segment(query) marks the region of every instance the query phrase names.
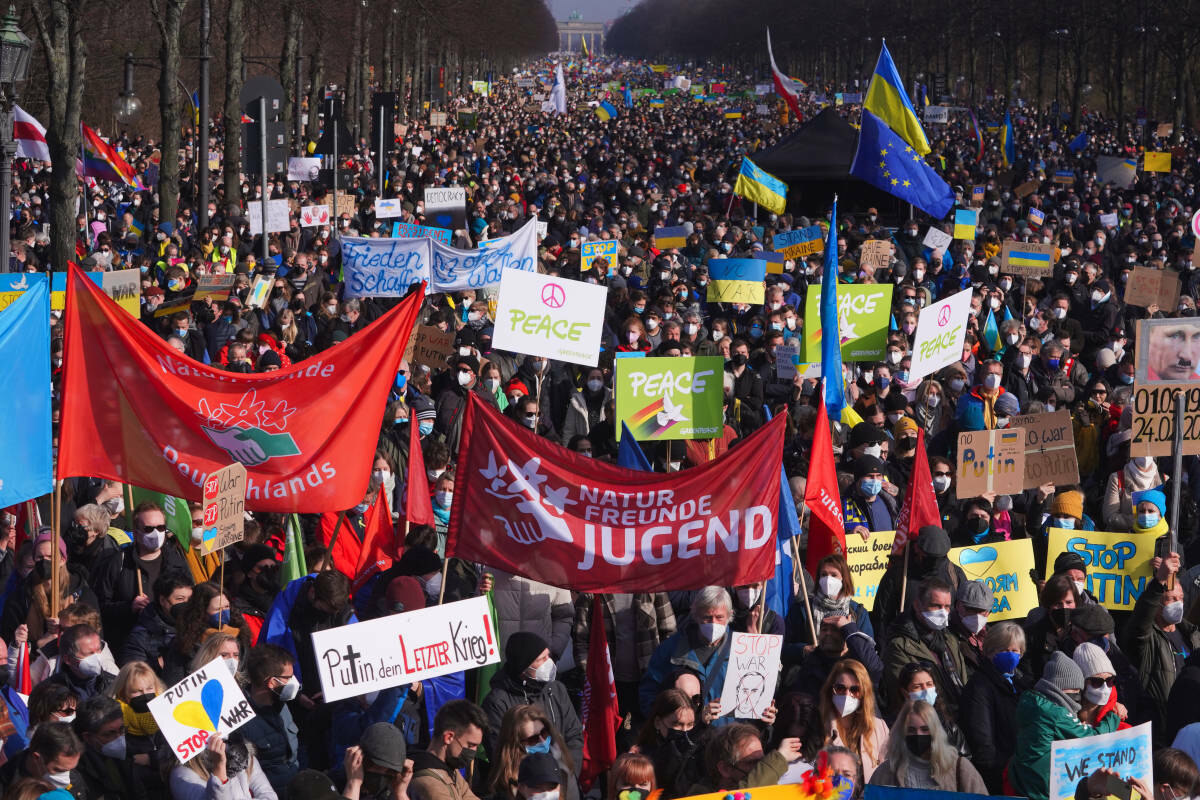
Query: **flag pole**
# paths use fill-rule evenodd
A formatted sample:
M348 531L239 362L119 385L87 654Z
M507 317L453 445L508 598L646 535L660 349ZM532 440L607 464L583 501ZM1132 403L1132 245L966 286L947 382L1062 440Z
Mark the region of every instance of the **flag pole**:
M441 576L442 577L441 584L439 591L438 604L439 606L443 604L445 592L445 585L448 569L449 556L446 556L443 561Z
M60 551L60 539L59 524L61 512L61 481L55 480L53 499L51 510L52 545L51 552L51 599L50 608L52 617L57 618L59 614L59 609L61 597L61 593L58 586L61 556Z
M910 543L906 541L904 546L903 569L901 580L901 593L899 613L904 613L906 604L907 572L909 564Z
M133 528L133 497L131 484L126 483L124 486L125 502L125 510L126 524L131 532Z
M324 555L324 563L322 569L332 569L332 551L345 519L347 512L344 510L339 513L335 527Z
M804 604L808 620L810 632L814 646L817 644L817 636L815 622L810 602L806 580L806 574L802 560L800 559L799 546L797 541L798 537L792 539L793 556L795 563L800 566L801 574L800 589L804 600Z

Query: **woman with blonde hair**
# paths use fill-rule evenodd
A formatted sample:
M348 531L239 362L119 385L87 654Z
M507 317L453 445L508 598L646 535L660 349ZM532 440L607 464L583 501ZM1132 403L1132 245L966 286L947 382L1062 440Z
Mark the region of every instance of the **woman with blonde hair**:
M887 751L889 735L886 723L876 715L876 702L870 677L865 667L855 659L842 659L834 665L821 690L819 701L822 722L827 732L826 745L841 745L854 752L862 764L864 777L868 779L883 760Z
M207 637L200 646L188 667L188 673L194 672L219 657L225 660L226 665L235 676L238 674L240 655L244 652L239 638L227 632L217 632Z
M887 760L878 766L868 780L868 784L988 795L988 790L980 775L968 759L962 757L948 739L934 707L923 700L910 700L903 707L892 730L887 749Z
M577 800L581 797L576 777L576 769L561 733L556 730L541 706L531 704L514 706L505 713L501 723L496 752L493 756L491 773L487 785L495 800L518 800L518 773L521 760L534 753L549 753L554 756L566 779L560 787L560 800Z
M234 732L228 741L217 735L210 737L203 751L186 763L177 765L170 772L170 796L175 800L278 800L278 795L271 786L255 755L255 748L251 743L243 741L238 733Z
M127 755L131 758L135 778L149 788L165 791L166 787L161 778L161 767L171 761L172 753L149 709L149 703L167 688L147 662L133 661L122 666L111 689L111 695L120 705L125 723Z
M6 640L14 640L17 627L27 625L28 642L40 646L56 639L59 630L52 621L50 584L53 566L51 556L53 545L50 529L46 526L35 538L32 551L33 569L22 581L18 589L10 593L5 604L0 632ZM99 603L86 578L86 570L69 562L65 541L61 537L58 541L58 608L62 609L77 602L85 603L93 608L99 608Z

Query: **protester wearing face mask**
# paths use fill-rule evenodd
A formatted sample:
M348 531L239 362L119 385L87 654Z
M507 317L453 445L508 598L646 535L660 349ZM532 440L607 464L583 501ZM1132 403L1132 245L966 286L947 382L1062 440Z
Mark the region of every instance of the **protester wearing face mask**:
M874 628L865 607L853 599L855 591L852 575L844 557L837 553L824 556L817 564L815 585L810 592L807 607L801 596L793 601L788 619L788 628L784 646L784 663L803 661L803 645L813 644L807 613L809 607L818 623L835 625L846 642L851 645L859 635L867 641L869 649L874 651ZM842 650L840 646L835 656L840 657Z
M668 688L659 693L638 735L637 744L638 752L651 759L655 779L666 786L674 785L676 776L704 732L697 727L696 712L687 693L677 688Z
M560 789L564 783L562 770L554 756L549 753L537 752L525 756L520 762L516 784L516 794L519 800L570 800L571 792L565 792ZM577 797L578 788L574 787Z
M1117 681L1113 664L1103 650L1090 642L1085 642L1076 646L1071 657L1080 668L1084 678L1084 688L1080 699L1081 709L1079 713L1080 720L1086 724L1095 726L1108 711L1115 711L1123 721L1129 716L1126 709L1119 701L1117 689Z
M1173 683L1183 669L1185 657L1200 648L1200 632L1195 624L1184 620L1183 586L1178 577L1180 558L1176 552L1165 558L1155 557L1152 561L1154 579L1147 582L1142 594L1137 598L1132 615L1122 632L1120 641L1123 651L1137 668L1146 692L1142 710L1154 723L1155 741L1165 743L1168 700ZM1171 587L1166 587L1171 576L1176 576Z
M245 739L256 743L259 763L272 788L278 793L285 792L291 780L299 770L299 732L288 704L299 696L301 684L295 673L293 656L282 647L261 643L248 652L243 668L247 681L245 693L255 716L239 730Z
M59 564L58 589L60 614L57 620L53 617L51 602L54 590L51 585L53 544L50 529L42 528L30 547L31 569L22 579L19 571L13 575L14 589L10 592L4 605L2 621L3 633L8 641L28 641L32 647L53 652L54 639L64 627L62 610L78 602L87 604L94 609L98 603L96 596L87 580L87 573L69 560L65 543L60 537L58 555Z
M873 785L894 786L913 789L934 787L940 791L975 793L986 793L986 786L972 763L958 752L943 722L942 714L923 696L909 700L901 710L889 736L887 759L873 774L869 781Z
M1016 715L1018 696L1032 685L1024 669L1018 668L1025 650L1025 636L1019 624L1009 621L988 625L982 649L982 657L964 689L960 705L959 719L963 720L962 730L971 753L972 762L988 787L989 793L1001 792L1003 785L1002 775L1012 753L1016 734Z
M1110 474L1107 480L1102 508L1102 517L1105 530L1124 532L1133 530L1138 520L1136 507L1135 494L1156 489L1164 485L1164 478L1158 469L1155 459L1149 456L1135 456L1130 458L1123 468ZM1161 493L1165 499L1165 492Z
M947 400L946 391L941 383L933 378L927 378L917 387L912 406L912 416L920 427L924 429L926 442L930 443L933 438L952 428L954 421L953 407Z
M0 782L9 787L22 778L36 778L47 782L56 789L68 790L71 786L86 787L85 780L78 767L86 748L69 722L43 722L34 729L28 748L7 761L0 769Z
M979 383L957 400L957 419L962 430L991 430L999 427L998 420L1001 416L1001 411L996 408L997 400L1006 393L1002 386L1004 369L999 361L989 360L982 363Z
M1168 525L1166 519L1166 496L1161 489L1157 488L1133 493L1133 498L1135 515L1132 532L1136 534L1148 534L1156 538L1168 535Z
M434 719L431 740L427 750L412 752L413 772L411 790L414 796L442 800L477 800L462 772L469 770L483 741L489 720L480 707L466 700L449 701L439 709Z
M1094 727L1080 722L1078 715L1085 679L1078 665L1062 652L1054 652L1046 663L1041 678L1032 689L1021 694L1017 708L1017 731L1014 750L1008 766L1008 779L1018 794L1036 800L1048 800L1051 742L1075 739L1113 732L1118 728L1119 716L1115 711L1105 714Z
M861 761L864 780L868 780L886 757L889 735L887 724L877 715L877 701L873 682L865 667L855 659L847 658L836 663L821 688L819 696L821 720L829 745L846 747Z
M498 740L497 735L506 712L516 706L534 703L544 711L554 728L560 732L574 763L582 763L582 727L566 688L556 677L556 668L546 641L536 634L519 631L510 635L504 645L504 659L502 667L492 678L489 692L481 704L489 723L484 742L488 752L497 752Z
M969 671L974 671L983 659L982 650L986 635L988 619L992 611L994 596L993 591L987 583L982 581L968 581L958 586L949 630L959 640L960 648Z
M152 666L161 676L165 658L177 632L177 616L193 593L192 585L176 574L161 576L153 586L154 602L142 609L121 653L121 663L143 662Z
M783 619L777 614L763 605L763 593L765 589L765 582L759 582L730 588L730 594L734 601L734 617L731 627L734 632L764 633L782 635L784 631Z
M587 371L582 382L582 386L571 395L561 435L561 441L566 447L575 436L587 436L595 425L606 420L606 410L612 402L613 392L607 387L603 370L594 368Z
M944 699L949 714L955 716L961 691L969 675L967 662L959 639L949 629L953 600L953 594L950 585L937 578L929 578L921 584L919 589L911 598L912 610L900 616L889 630L889 636L883 655L885 670L883 686L889 707L899 710L906 698L900 688L899 677L905 665L912 662L929 662L939 697Z
M891 493L883 491L886 466L877 456L865 454L853 462L854 485L843 501L843 517L847 536L854 535L866 540L872 531L894 531L894 521L899 510L897 502Z
M150 594L160 575L176 574L191 582L191 570L175 536L167 528L165 515L160 507L152 502L144 502L135 509L133 529L135 544L123 551L120 558L110 558L97 569L96 590L106 634L116 641L124 641L138 613L153 601Z
M215 582L205 582L194 587L191 597L175 614L177 634L164 660L164 679L171 686L191 673L189 668L196 654L207 639L216 634L221 633L236 637L243 649L249 649L252 642L247 624L238 611L232 608L226 595ZM297 618L296 625L302 628L304 624ZM297 604L302 604L307 598L302 597Z
M89 797L119 797L128 798L147 797L145 784L134 777L131 760L127 758L126 724L120 703L110 697L99 695L80 703L76 719L72 724L86 747L77 767ZM164 788L159 780L158 787L160 791Z
M105 671L101 653L103 646L98 632L88 624L77 624L64 630L59 641L59 671L46 680L66 685L80 701L109 691L115 679L115 674Z

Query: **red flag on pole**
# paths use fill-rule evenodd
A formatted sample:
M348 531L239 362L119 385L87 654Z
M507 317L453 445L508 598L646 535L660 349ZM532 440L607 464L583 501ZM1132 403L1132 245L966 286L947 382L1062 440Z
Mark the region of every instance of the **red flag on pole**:
M932 484L928 456L924 447L924 429L918 426L917 447L912 474L896 523L896 534L891 555L898 555L902 553L911 532L919 531L921 527L928 525L940 525L941 518Z
M365 513L363 518L364 530L361 548L354 573L350 575L355 592L373 576L389 568L394 558L399 558L400 548L397 543L386 490L381 488L374 503Z
M332 566L350 578L354 578L362 551L363 545L350 520L336 512L326 512L321 515L319 533L321 545L329 549L331 539L333 543L331 554ZM336 540L332 540L339 518L341 518L341 529L337 534Z
M587 671L582 701L582 724L584 732L580 785L587 792L595 778L611 767L617 757L616 732L621 720L605 627L601 596L597 594L593 597Z
M28 697L32 690L32 684L30 668L30 650L28 642L23 642L19 646L18 656L16 669L17 671L17 679L15 688L18 693Z
M809 510L809 529L806 564L809 573L815 576L818 562L827 555L834 553L846 554L846 546L842 505L839 491L827 410L824 401L824 382L819 391L818 414L813 440L812 453L805 491L805 503Z
M408 474L406 490L405 511L406 518L411 525L431 525L435 524L421 447L418 422L415 408L411 408L409 423L409 443Z

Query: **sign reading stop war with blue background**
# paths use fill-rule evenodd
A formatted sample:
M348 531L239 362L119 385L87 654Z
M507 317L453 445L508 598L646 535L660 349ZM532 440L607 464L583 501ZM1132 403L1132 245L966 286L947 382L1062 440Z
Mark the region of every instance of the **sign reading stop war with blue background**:
M581 271L585 271L591 267L593 261L598 258L606 259L610 268L615 266L618 252L618 244L616 240L604 240L606 241L584 242L581 247Z
M1079 781L1099 769L1112 769L1124 779L1136 777L1148 788L1154 786L1152 763L1151 723L1147 722L1137 726L1100 735L1068 740L1054 741L1051 747L1049 800L1073 800Z
M1151 561L1154 556L1155 537L1143 534L1072 530L1052 527L1048 529L1048 552L1054 555L1068 550L1082 556L1087 568L1087 588L1103 606L1111 610L1131 610L1152 574ZM1053 558L1047 560L1046 579L1053 574Z
M885 355L893 286L874 284L857 285L845 284L837 286L839 329L843 361L881 361ZM821 361L821 338L823 334L819 310L821 292L819 286L812 286L808 292L805 303L804 349L802 359L807 362Z

